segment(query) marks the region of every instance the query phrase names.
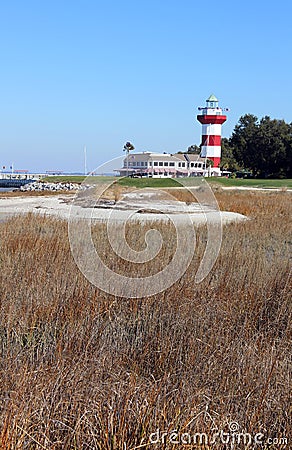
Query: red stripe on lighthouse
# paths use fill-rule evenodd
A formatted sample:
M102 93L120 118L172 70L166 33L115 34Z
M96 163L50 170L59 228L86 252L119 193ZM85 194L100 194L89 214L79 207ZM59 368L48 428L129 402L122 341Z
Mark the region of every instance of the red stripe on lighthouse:
M227 117L226 115L197 115L197 120L202 124L221 124L221 125L226 121Z
M202 145L215 146L220 146L221 144L221 136L215 135L202 135Z
M218 168L220 164L220 157L209 157L208 159L212 160L214 164L213 166L214 168Z

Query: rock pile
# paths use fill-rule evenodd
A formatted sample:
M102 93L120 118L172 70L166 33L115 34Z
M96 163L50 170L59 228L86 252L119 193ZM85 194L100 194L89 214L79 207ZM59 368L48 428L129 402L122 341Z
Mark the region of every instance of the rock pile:
M43 182L39 181L35 181L35 182L28 183L20 187L21 192L22 191L74 191L82 189L82 186L78 184L69 182L63 183L59 182L55 183Z

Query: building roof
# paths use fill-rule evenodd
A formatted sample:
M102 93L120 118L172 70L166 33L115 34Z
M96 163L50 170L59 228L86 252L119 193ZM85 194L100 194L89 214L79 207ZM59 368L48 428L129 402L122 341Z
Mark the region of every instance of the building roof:
M199 156L201 155L197 154L194 154L188 153L190 154L187 154L189 161L200 161L198 162L202 161L205 161L205 159Z
M210 102L218 102L218 100L214 94L211 94L207 100L205 101Z
M141 160L143 159L144 161L153 160L168 161L179 160L176 156L169 153L164 153L144 152L140 152L138 153L130 153L129 156L126 156L125 159L129 158L129 161Z
M186 161L186 159L183 153L178 153L171 155L178 159L184 161Z
M177 154L173 154L172 156L182 161L188 161L186 162L195 161L204 161L204 158L201 158L199 154L185 153L175 153Z
M160 160L161 161L184 161L188 162L195 161L199 162L200 161L204 161L204 158L201 158L199 154L185 153L177 153L173 154L167 153L160 153L144 152L141 152L137 153L132 153L125 157L125 159L129 158L129 161L135 162L136 160L151 161L155 160L156 161Z
M150 158L158 160L166 161L169 160L177 159L176 156L168 153L151 153Z

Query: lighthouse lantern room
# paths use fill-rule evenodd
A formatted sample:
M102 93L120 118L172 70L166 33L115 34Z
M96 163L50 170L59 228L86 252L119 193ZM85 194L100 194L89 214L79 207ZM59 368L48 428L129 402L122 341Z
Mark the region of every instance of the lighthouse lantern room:
M213 94L206 100L206 107L199 107L200 114L197 115L197 119L202 125L201 155L201 157L209 159L213 161L213 168L218 168L220 172L219 168L221 156L221 132L222 124L227 120L227 116L222 113L229 110L226 108L223 109L219 107L218 100Z

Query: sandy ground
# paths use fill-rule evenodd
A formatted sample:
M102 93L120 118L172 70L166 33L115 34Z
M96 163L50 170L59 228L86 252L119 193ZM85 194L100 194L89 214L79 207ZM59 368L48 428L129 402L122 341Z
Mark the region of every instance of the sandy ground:
M202 206L196 203L187 204L183 202L159 199L153 199L151 195L146 193L142 194L129 194L125 196L115 206L109 203L92 207L81 206L73 203L74 195L36 196L31 195L19 197L14 197L0 198L0 220L4 220L9 217L30 212L33 213L52 216L62 219L68 220L73 218L78 219L83 218L102 221L110 219L115 221L136 220L134 221L173 220L185 222L190 219L196 224L201 224L206 222L206 220L216 222L221 219L223 223L227 223L246 219L246 217L240 214L231 212L221 211L219 216L217 211L207 206Z

